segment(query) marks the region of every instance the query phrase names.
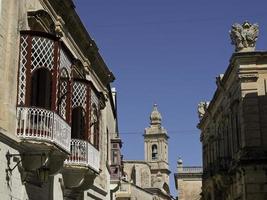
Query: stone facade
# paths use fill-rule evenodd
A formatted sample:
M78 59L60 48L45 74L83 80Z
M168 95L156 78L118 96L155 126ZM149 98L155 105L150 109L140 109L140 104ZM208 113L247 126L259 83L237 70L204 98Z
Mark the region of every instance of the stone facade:
M170 174L168 162L168 138L167 132L161 125L161 115L158 110L156 105L154 105L152 112L150 116L150 127L146 128L144 136L145 156L145 161L131 160L123 160L123 169L124 177L118 190L115 194L115 198L119 200L126 200L130 199L143 200L143 199L150 200L148 199L157 200L167 200L172 199L169 188L169 174Z
M118 132L117 122L116 91L111 89L110 85L115 78L104 62L95 43L87 32L75 10L75 6L72 0L0 0L0 72L1 76L0 85L0 181L0 193L1 199L17 199L21 200L32 199L89 199L110 199L111 176L118 180L121 176L121 157L120 153L121 143ZM116 149L116 160L112 153L111 144L117 144ZM116 173L109 168L116 168Z
M216 81L217 85L217 89L210 103L199 103L200 122L198 126L201 131L201 139L203 151L203 174L202 199L209 200L218 200L222 199L226 200L235 199L250 200L254 199L261 200L267 199L266 175L267 147L267 89L266 85L267 75L267 51L255 51L255 44L258 33L258 26L246 22L242 25L234 25L231 31L231 36L237 52L233 53L229 65L224 74L219 76Z
M177 169L177 173L174 174L175 184L177 191L178 196L177 199L180 200L200 200L201 198L202 175L202 167L196 166L183 166L183 161L182 163L181 157L178 161Z

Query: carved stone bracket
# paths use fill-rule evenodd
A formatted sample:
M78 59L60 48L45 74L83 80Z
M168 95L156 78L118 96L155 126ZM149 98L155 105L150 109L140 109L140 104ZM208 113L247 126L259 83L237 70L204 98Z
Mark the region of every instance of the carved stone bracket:
M63 32L64 32L63 28L65 24L64 20L59 16L57 16L57 19L55 25L55 32L58 37L62 37L63 36Z

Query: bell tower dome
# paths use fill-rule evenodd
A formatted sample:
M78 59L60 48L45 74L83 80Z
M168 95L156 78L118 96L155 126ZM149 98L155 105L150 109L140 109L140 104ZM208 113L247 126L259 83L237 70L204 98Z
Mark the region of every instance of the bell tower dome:
M152 187L158 187L156 188L162 187L162 186L167 184L169 187L169 173L170 175L168 160L168 138L167 131L163 128L161 124L162 120L162 116L158 110L158 106L154 103L153 108L150 117L150 126L146 128L145 129L144 137L145 155L145 161L149 164L151 168L152 182ZM163 189L165 188L161 188L159 189Z

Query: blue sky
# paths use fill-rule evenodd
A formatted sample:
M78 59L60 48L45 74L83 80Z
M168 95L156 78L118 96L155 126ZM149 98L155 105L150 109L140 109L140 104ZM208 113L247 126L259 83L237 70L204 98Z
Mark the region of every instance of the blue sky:
M169 157L170 169L175 173L178 156L182 157L185 165L201 165L201 145L199 141L199 132L196 127L198 122L197 109L198 102L202 100L210 100L216 88L215 77L224 72L228 65L229 59L234 50L228 33L233 23L237 22L242 23L245 19L260 25L260 34L257 44L257 50L263 50L267 48L267 2L263 0L226 0L222 1L206 0L112 0L75 0L76 9L90 34L95 40L106 63L116 77L114 84L118 92L118 106L119 128L123 142L123 150L124 158L128 160L144 158L144 147L143 138L144 128L149 125L149 117L153 104L157 103L163 118L163 125L168 131L170 137L169 142ZM173 178L173 173L170 177L172 194L176 197Z

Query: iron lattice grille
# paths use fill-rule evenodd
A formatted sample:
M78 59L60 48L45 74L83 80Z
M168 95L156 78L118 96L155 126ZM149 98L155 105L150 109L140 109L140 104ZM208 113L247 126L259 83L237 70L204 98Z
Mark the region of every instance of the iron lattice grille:
M60 69L61 69L65 68L70 76L71 73L71 66L72 64L70 60L64 51L61 49L60 52Z
M68 88L67 90L68 84L68 83L66 79L62 79L60 84L60 92L59 90L60 95L60 99L59 112L60 116L64 118L65 120L66 118L67 102L67 96Z
M53 69L54 63L54 41L51 40L46 38L40 37L34 37L32 38L31 61L31 72L40 67L46 67L51 70Z
M60 52L59 68L61 72L60 75L60 80L61 78L60 84L60 88L59 94L60 96L59 113L65 120L66 118L67 100L67 95L66 95L68 91L68 83L69 77L71 74L71 66L72 64L69 58L66 54L61 48L59 54Z
M26 72L27 54L28 54L27 51L28 44L27 42L28 36L23 36L21 37L20 52L20 62L19 75L19 79L18 96L18 104L20 105L25 104L26 88Z
M60 53L60 48L57 48L57 56L58 54L57 58L56 62L57 62L57 69L59 72L58 68L60 68L58 66L60 66L60 55L59 57ZM60 82L61 81L56 81L56 87L57 88L61 87L59 86ZM58 110L58 98L57 98L56 99L56 105L55 103L56 107L55 109ZM60 73L57 73L57 75L56 80L59 80L60 78ZM57 96L58 97L59 93L58 95L59 92L58 89L56 89L56 98Z
M72 105L73 109L75 107L82 106L86 111L86 105L87 101L86 103L87 91L87 86L85 84L78 82L74 82L73 87Z
M92 106L94 103L97 107L99 104L99 100L96 94L92 89L91 92L91 100Z

